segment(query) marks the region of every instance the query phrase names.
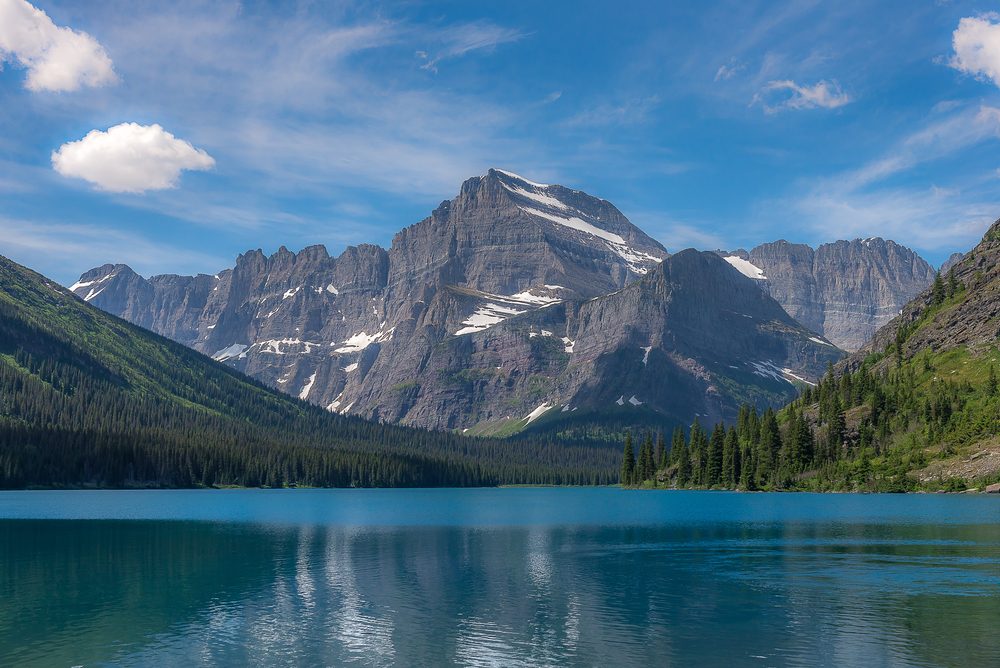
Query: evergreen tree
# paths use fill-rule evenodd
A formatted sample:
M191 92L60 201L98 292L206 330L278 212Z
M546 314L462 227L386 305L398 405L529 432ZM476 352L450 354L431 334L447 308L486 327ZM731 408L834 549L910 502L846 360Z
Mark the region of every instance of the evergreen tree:
M904 353L903 349L905 344L905 337L902 325L897 327L895 335L894 351L896 364L896 368L898 369L902 367Z
M731 489L735 488L740 482L740 449L737 430L732 427L727 432L723 449L722 476L722 483L726 488Z
M998 391L998 380L996 374L994 365L991 363L989 366L987 383L986 386L986 390L987 396L993 397L997 395Z
M634 480L636 468L636 462L634 453L631 433L626 432L625 443L621 468L620 482L623 486L627 486L635 484Z
M664 435L663 431L659 431L657 436L656 455L656 469L664 469L668 466L667 457L667 453L665 445Z
M722 477L725 440L725 429L721 422L716 424L709 443L706 457L705 478L703 484L710 487L720 484Z
M672 437L670 453L670 462L673 464L680 464L680 457L686 446L685 436L682 428L679 426L674 429Z
M705 465L707 445L707 438L703 430L697 417L696 417L691 426L689 444L691 472L690 480L693 484L698 485L704 484Z
M768 408L761 420L760 432L759 455L757 470L757 480L759 484L767 484L774 481L777 467L778 455L782 447L781 436L774 411Z
M939 272L936 271L932 286L932 303L936 305L943 303L946 297L946 288Z
M639 467L639 474L636 480L637 484L653 479L655 474L655 466L652 436L647 433L640 451Z
M687 444L682 441L679 453L677 459L677 487L685 487L691 482L692 474L692 467L691 456Z
M812 430L804 414L799 414L796 428L799 447L799 459L795 463L796 469L800 471L804 469L813 461L815 454L815 443Z
M833 405L831 417L827 425L827 456L828 460L834 461L840 458L846 433L846 420L843 408L838 397Z

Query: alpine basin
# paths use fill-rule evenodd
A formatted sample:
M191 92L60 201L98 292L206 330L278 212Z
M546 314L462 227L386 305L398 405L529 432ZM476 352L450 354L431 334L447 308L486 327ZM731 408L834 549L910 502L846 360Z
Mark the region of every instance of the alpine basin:
M944 495L885 496L626 491L600 487L450 490L80 491L0 492L0 665L35 666L261 665L784 665L935 666L1000 665L1000 498Z

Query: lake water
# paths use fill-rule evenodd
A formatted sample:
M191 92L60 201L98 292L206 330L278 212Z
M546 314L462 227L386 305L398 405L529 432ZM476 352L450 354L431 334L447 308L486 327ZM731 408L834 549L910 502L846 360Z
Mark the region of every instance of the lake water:
M1000 497L938 495L883 496L624 491L609 488L450 490L88 491L0 492L0 666L215 666L347 665L591 666L1000 666Z

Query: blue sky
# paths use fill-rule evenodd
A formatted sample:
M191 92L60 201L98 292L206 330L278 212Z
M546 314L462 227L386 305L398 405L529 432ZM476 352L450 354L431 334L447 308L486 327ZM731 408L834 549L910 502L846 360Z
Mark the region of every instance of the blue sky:
M325 244L332 253L365 241L389 246L394 232L425 217L440 201L454 197L464 179L496 165L538 181L562 183L607 199L669 249L746 247L780 238L807 243L880 235L913 247L935 264L975 243L1000 212L1000 22L988 3L909 0L897 2L504 2L293 3L0 1L0 252L68 284L87 268L107 262L127 262L141 273L215 273L246 249Z

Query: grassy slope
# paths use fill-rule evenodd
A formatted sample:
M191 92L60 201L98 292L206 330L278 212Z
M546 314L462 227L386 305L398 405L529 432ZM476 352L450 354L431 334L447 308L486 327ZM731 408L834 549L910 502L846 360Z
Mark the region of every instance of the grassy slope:
M890 409L890 432L881 447L855 452L847 461L802 481L804 487L822 489L885 489L962 490L1000 481L1000 396L988 392L989 369L1000 375L1000 356L996 334L1000 329L1000 222L987 232L983 240L955 270L956 291L942 299L934 297L933 288L914 299L894 321L882 328L870 346L846 361L839 371L857 374L866 373L878 378L882 388L898 397ZM871 406L865 402L845 408L849 433L855 437L871 414ZM946 395L950 415L942 420L933 407L928 415L928 404L933 404Z

